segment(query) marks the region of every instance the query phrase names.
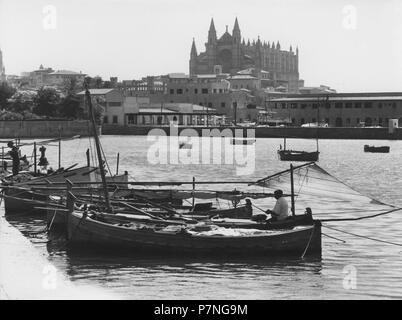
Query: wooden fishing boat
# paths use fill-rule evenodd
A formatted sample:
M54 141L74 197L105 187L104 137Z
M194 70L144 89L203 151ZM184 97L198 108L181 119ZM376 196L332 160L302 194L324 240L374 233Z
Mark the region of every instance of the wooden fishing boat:
M277 255L284 255L295 254L300 256L304 253L309 254L321 254L321 224L317 220L313 225L300 227L290 230L267 231L255 230L249 234L227 235L198 232L196 227L184 225L173 230L155 225L133 223L127 219L126 223L117 223L104 214L92 214L74 210L69 214L67 227L69 244L72 247L94 246L98 249L107 250L129 250L130 253L141 252L164 254L212 254L221 255L229 254L264 255L268 254ZM240 232L241 228L236 230Z
M377 153L389 153L390 151L390 147L388 146L382 146L378 147L366 145L364 147L364 152Z
M313 162L318 161L319 157L319 153L318 151L310 152L303 151L287 150L278 150L278 154L279 156L281 161L285 161L304 162Z
M56 189L39 192L35 192L30 188L44 183L50 186L54 183L58 183L58 187L62 182L65 189L66 178L72 182L76 181L85 182L100 181L96 174L97 168L93 167L81 167L79 168L75 168L67 169L58 173L56 172L52 174L34 178L24 182L4 186L2 195L4 199L5 211L5 215L25 213L27 214L38 213L38 210L34 208L42 203L47 201L48 195L59 193Z

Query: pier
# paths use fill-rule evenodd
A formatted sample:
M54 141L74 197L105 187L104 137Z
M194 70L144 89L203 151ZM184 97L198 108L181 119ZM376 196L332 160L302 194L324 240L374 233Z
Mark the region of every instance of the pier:
M29 240L25 237L5 219L3 207L0 210L0 300L59 300L72 299L76 300L99 299L118 299L109 293L105 294L102 289L88 286L80 286L76 285L68 279L59 271L43 256L38 251Z

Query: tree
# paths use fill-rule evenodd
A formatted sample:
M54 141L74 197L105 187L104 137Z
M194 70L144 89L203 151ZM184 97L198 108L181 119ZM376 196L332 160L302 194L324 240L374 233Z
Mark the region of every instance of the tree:
M60 96L54 88L49 88L43 87L37 91L37 95L34 99L34 105L33 112L38 115L51 116L55 115L57 111L57 107L60 102Z
M16 90L16 89L12 87L6 82L0 82L0 109L6 109L8 108L10 104L9 105L8 99L9 99L15 94Z
M71 94L62 99L62 100L59 107L59 113L62 117L73 118L75 119L80 117L82 115L83 111L83 110L80 105L80 99L75 95Z

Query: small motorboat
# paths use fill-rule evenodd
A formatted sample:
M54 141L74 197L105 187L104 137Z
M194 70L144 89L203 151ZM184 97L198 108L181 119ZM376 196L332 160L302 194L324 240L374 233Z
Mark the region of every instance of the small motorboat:
M390 151L390 147L388 146L382 146L378 147L366 145L364 147L364 152L377 153L389 153Z
M288 161L313 162L318 161L319 157L319 153L318 151L312 152L301 151L289 150L278 150L278 154L280 158L281 161Z
M231 144L234 145L251 145L255 143L256 141L256 139L254 138L234 138L232 139L231 140Z

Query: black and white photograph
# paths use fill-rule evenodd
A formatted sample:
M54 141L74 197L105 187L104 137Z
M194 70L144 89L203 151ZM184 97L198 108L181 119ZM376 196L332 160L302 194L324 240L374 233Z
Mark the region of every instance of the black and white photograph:
M402 2L398 0L217 0L0 0L0 300L120 300L143 301L144 318L214 318L226 315L239 320L256 312L253 301L294 300L402 300Z

